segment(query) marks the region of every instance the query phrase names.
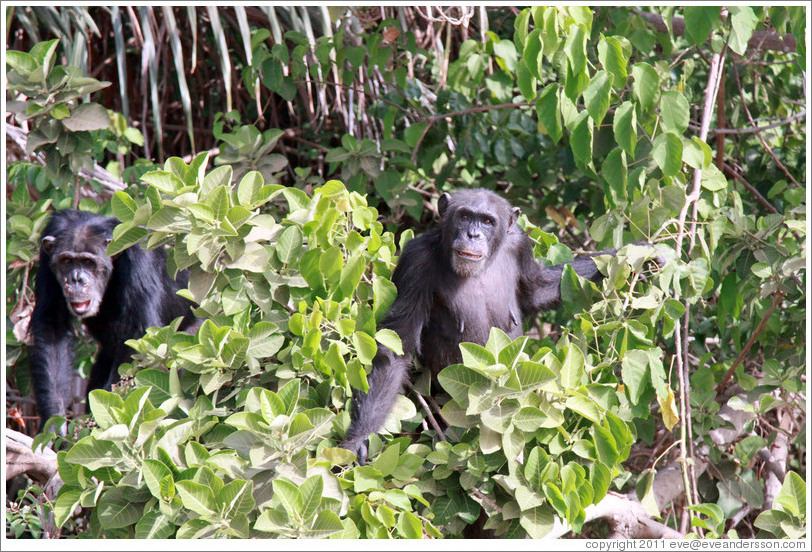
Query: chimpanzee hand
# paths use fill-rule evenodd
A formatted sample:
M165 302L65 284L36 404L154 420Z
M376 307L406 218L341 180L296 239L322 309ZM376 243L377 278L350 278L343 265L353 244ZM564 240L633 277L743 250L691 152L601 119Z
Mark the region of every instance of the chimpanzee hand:
M357 439L342 442L339 446L356 454L359 464L363 466L366 462L368 453L368 446L369 442L368 438L357 438Z

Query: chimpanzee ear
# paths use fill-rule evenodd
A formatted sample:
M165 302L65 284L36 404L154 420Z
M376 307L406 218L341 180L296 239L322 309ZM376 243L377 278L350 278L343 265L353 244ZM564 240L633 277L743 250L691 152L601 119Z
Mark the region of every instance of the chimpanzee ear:
M53 249L53 245L55 241L55 236L46 236L42 238L42 248L45 253L50 254Z
M520 209L518 208L513 208L511 212L511 215L508 224L508 228L509 228L514 224L515 224L520 214Z
M438 210L440 217L444 217L444 216L447 211L449 203L451 198L448 193L443 193L440 197L438 201Z

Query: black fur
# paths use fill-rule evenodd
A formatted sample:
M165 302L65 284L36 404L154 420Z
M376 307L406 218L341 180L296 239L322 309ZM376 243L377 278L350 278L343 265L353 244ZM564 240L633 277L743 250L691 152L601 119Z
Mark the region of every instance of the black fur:
M368 393L354 392L352 421L342 446L356 453L363 464L366 458L366 441L369 434L377 432L392 408L398 394L407 382L412 356L417 356L435 377L443 368L462 361L459 343L464 342L485 343L492 327L498 327L514 339L522 334L522 319L540 311L557 308L561 302L560 282L564 264L544 268L533 258L531 239L515 223L518 213L507 201L487 190L464 190L451 197L444 195L438 203L442 221L439 226L412 240L405 246L392 276L399 295L382 321L381 327L394 330L402 340L404 355L400 356L385 347L379 346L368 381L370 388ZM602 277L591 258L576 258L571 264L577 274L594 281ZM468 266L480 254L481 259Z
M166 266L166 254L161 250L145 251L138 246L130 247L111 260L106 254L106 247L119 220L79 211L63 210L53 215L43 234L47 238L41 247L35 292L36 303L30 326L32 345L30 354L32 375L38 408L43 424L51 416L65 413L72 399L70 382L74 361L71 319L75 316L68 305L63 287L68 281L60 282L53 266L54 256L65 253L96 257L100 264L111 265L111 271L97 274L95 283L103 292L97 312L82 319L91 336L98 342L99 352L89 375L87 393L95 389L110 389L112 384L118 381L118 365L130 361L132 350L124 344L126 340L144 336L147 327L165 325L177 317L184 317L182 329L195 321L190 309L192 303L175 293L188 285L188 274L182 272L175 281L169 276Z

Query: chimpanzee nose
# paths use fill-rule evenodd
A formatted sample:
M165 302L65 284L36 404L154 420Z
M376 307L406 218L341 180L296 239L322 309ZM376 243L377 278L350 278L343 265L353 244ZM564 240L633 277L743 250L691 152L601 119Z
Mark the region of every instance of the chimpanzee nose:
M69 277L69 282L72 284L84 286L87 284L87 278L83 272L76 271L71 273Z
M467 231L468 238L471 239L479 239L482 237L481 233L478 229L472 228Z

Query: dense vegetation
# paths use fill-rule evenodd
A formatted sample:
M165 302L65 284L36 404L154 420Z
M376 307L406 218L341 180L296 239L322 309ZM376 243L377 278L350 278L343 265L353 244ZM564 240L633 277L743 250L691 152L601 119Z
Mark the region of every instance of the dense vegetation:
M189 290L204 323L193 336L164 326L131 343L136 353L113 392L93 391L90 416L70 415L67 436L52 432L65 421L55 418L32 443L46 469L8 487L6 534L58 537L257 537L410 538L459 536L479 519L498 536L698 536L707 538L802 537L806 527L806 53L806 7L528 8L135 8L7 7L6 341L8 429L37 434L25 345L39 239L51 211L72 206L119 217L110 255L130 246L168 247L170 271L190 270ZM381 437L372 436L368 466L337 446L349 424L349 396L366 382L377 344L400 348L396 334L375 327L397 292L390 280L400 246L433 222L439 193L465 187L493 188L520 208L540 262L563 263L575 253L649 240L668 261L661 269L642 268L652 251L631 245L600 265L607 277L597 286L566 270L562 284L565 307L527 324L526 336L513 341L495 329L486 345L463 344L463 363L443 370L436 401L419 367ZM86 373L95 351L88 341L78 351L79 373Z

